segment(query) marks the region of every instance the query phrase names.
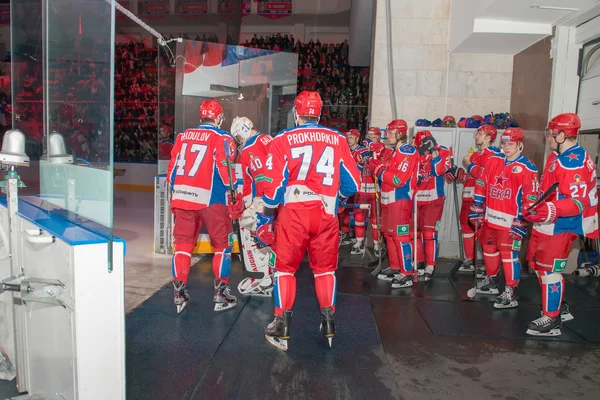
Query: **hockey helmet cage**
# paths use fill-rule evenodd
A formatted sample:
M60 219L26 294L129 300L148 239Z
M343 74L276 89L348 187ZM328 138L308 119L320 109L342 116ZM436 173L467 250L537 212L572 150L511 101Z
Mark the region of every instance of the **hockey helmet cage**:
M234 138L238 136L242 137L242 142L244 143L248 140L251 135L254 126L252 122L249 118L245 117L235 117L232 123L231 128L231 133Z

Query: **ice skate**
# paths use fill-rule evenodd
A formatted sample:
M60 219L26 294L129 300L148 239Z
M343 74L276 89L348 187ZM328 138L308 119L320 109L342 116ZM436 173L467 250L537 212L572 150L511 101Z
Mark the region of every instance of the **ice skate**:
M366 249L365 250L364 238L358 238L356 242L352 248L351 253L351 255L361 255L364 257Z
M469 259L465 259L463 262L463 264L459 267L458 271L461 272L473 272L475 267L474 266L474 260Z
M374 247L373 253L375 258L379 258L380 252L381 254L381 258L384 259L386 255L386 247L383 245L380 247L377 242L375 242Z
M335 337L335 332L334 313L331 307L321 309L321 322L320 329L323 334L328 341L329 347L332 347L332 342L334 335Z
M357 240L356 239L353 235L352 233L343 233L340 241L340 245L343 246L344 246L356 243Z
M526 333L530 335L539 336L560 336L562 332L561 331L562 322L559 316L553 318L543 315L541 317L529 323Z
M214 305L214 311L224 311L231 308L235 307L237 303L237 299L235 296L231 295L230 288L219 279L214 279L214 285L215 291L213 299Z
M418 276L423 276L425 272L425 263L423 262L418 262L417 267L417 272Z
M265 327L265 337L269 343L281 350L287 351L288 347L288 340L290 337L290 331L292 312L291 310L285 310L282 317L275 315L273 321Z
M574 317L571 313L571 311L569 305L565 302L567 301L563 301L561 305L560 313L561 319L562 322L566 322L570 321L574 319Z
M478 267L476 275L477 279L484 279L486 276L486 270L485 266L479 263L477 264L482 266Z
M174 292L174 304L176 305L177 313L181 313L185 308L190 297L187 291L186 285L181 280L177 280L173 282Z
M512 287L507 285L503 293L498 296L495 300L494 307L498 309L514 308L518 306L518 293L516 287Z
M424 270L424 278L425 282L427 282L431 280L435 271L435 267L433 266L426 266Z
M413 285L412 276L407 275L400 273L398 276L393 278L392 281L391 287L396 289L397 288L405 288L412 287Z
M395 270L388 267L380 272L377 276L378 280L391 281L400 275L400 274L399 270Z
M492 277L486 276L483 280L477 283L476 292L480 294L494 295L499 293L498 286L498 282L496 277Z

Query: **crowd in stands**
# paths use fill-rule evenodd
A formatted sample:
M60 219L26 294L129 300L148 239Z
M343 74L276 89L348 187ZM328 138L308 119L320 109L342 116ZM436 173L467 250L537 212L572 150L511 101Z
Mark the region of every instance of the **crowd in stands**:
M294 52L298 54L298 81L297 86L298 92L305 90L316 90L320 93L325 106L321 120L321 124L345 131L354 128L364 131L366 126L369 86L369 68L350 67L348 60L349 47L347 41L336 44L323 44L318 40L305 43L295 40L293 35L277 34L266 37L254 35L255 36L241 44L246 47L278 51ZM291 106L294 95L282 99L281 107Z
M118 43L115 48L114 105L114 162L154 162L159 158L158 149L162 141L168 141L173 134L175 89L175 71L166 52L148 46L143 42ZM48 93L47 99L51 103L49 120L52 128L62 132L67 145L76 156L92 162L101 162L109 159L108 138L103 133L108 129L105 123L93 123L104 120L109 105L101 102L107 98L108 82L108 71L100 56L107 46L90 37L82 37L72 50L63 51L49 70ZM322 44L319 40L302 43L290 36L277 34L269 37L255 37L243 43L244 47L297 53L299 58L297 90L319 90L325 105L321 123L341 130L355 128L364 130L367 112L369 76L368 68L351 68L348 63L348 43ZM19 54L13 60L13 73L18 82L15 86L14 103L11 103L11 82L0 81L0 126L3 132L11 127L13 111L17 127L28 134L27 152L32 159L38 159L43 153L43 87L42 64ZM280 109L290 109L295 95L281 96ZM217 36L194 37L197 41L218 42ZM175 43L171 43L171 49L175 53ZM16 104L14 111L10 104Z

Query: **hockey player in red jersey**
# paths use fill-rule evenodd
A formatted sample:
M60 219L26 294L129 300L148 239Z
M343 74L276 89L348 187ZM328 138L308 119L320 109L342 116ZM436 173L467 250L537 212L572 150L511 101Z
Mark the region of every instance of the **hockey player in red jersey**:
M519 257L522 240L527 232L527 224L521 212L521 206L525 200L536 198L539 185L537 167L521 154L523 150L524 134L520 128L509 128L501 135L501 146L504 154L497 154L490 157L487 162L483 174L477 181L469 218L477 228L483 226L479 237L483 252L487 276L477 284L477 293L490 294L498 294L498 284L497 275L502 265L506 282L505 289L495 300L494 308L512 308L518 306L518 296L517 287L520 277L521 265Z
M463 236L465 254L466 258L459 270L464 272L473 271L476 254L475 243L475 232L473 224L468 219L470 209L474 202L475 186L476 182L482 175L488 159L492 156L500 153L500 149L491 145L495 142L497 135L497 129L491 125L485 125L481 126L474 134L475 144L479 151L465 155L462 161L467 173L464 181L462 201L460 216L460 223ZM484 278L484 274L478 271L478 277Z
M415 148L407 144L407 123L403 120L394 120L388 126L388 141L394 148L390 158L385 161L381 154L375 153L369 162L368 167L371 172L381 182L382 226L382 233L386 239L389 267L378 275L379 279L392 281L392 288L400 288L411 287L413 283L411 275L413 267L412 263L413 251L411 243L414 221L413 216L414 206L413 199L417 182L417 174L419 163L419 156Z
M360 174L344 136L337 131L318 125L323 103L318 92L302 91L296 98L294 104L294 114L297 127L281 131L271 143L266 174L273 181L265 183L265 213L256 215L259 219L257 237L266 244L273 243L270 263L275 269L275 285L274 294L275 306L274 319L265 329L265 335L268 341L283 350L287 349L292 312L296 291L295 273L308 249L309 263L314 275L316 293L321 311L321 331L330 343L335 334L334 317L335 312L336 282L335 272L337 268L338 258L339 227L337 218L339 197L348 198L360 190ZM278 212L273 233L273 213L277 206Z
M229 193L229 182L226 159L234 155L225 153L226 142L231 154L235 149L231 136L227 132L220 129L224 116L223 109L219 103L213 100L205 100L200 107L201 125L178 135L173 149L167 171L167 181L172 188L171 209L175 216L173 235L175 240L175 255L172 262L173 281L175 292L174 299L178 313L184 309L189 299L186 287L191 261L191 256L203 224L207 229L214 252L212 264L215 277L214 286L214 311L222 311L236 306L236 297L231 295L227 285L231 268L232 234L232 225L229 214L240 214L239 207L242 206L241 195L233 206Z
M273 288L272 272L268 266L268 256L270 252L270 248L260 246L254 237L256 233L256 212L263 212L264 205L263 201L264 187L264 182L269 180L264 173L265 164L269 150L269 145L272 139L269 135L260 133L256 130L252 121L246 117L235 117L231 126L231 134L240 146L239 161L241 167L243 179L243 187L242 191L244 202L244 210L240 220L240 227L241 239L243 249L244 265L249 272L257 272L262 273L263 277L256 277L250 276L243 279L238 285L238 291L242 294L249 295L270 296ZM238 219L241 215L233 214L232 219Z
M417 190L417 230L417 263L425 262L425 269L424 273L425 281L429 281L433 275L437 257L439 225L442 217L445 198L444 187L444 177L450 166L450 152L446 147L438 145L430 131L418 131L413 137L414 146L418 149L420 155L419 170L419 182Z
M559 186L553 194L536 207L530 210L534 202L534 198L525 200L522 208L525 219L534 223L531 239L529 243L527 257L530 267L536 271L542 290L542 316L529 323L527 334L539 336L552 336L561 335L561 322L573 319L568 306L563 302L565 289L564 280L561 273L564 272L572 245L579 234L591 238L598 238L598 209L596 167L589 155L577 142L577 138L581 124L579 117L571 112L555 116L549 123L546 134L549 146L553 152L549 155L542 178L540 193L547 191L553 183L558 182Z
M356 248L364 247L363 243L365 234L365 220L363 210L359 209L345 209L340 214L342 230L340 245L347 245L355 242L351 254L359 254L355 249ZM360 136L360 132L356 129L351 129L346 133L346 137L350 150L356 160L360 158L360 154L364 153L365 147L359 144ZM354 235L352 235L351 219L354 219ZM349 201L356 203L359 202L354 195L354 202L350 198Z

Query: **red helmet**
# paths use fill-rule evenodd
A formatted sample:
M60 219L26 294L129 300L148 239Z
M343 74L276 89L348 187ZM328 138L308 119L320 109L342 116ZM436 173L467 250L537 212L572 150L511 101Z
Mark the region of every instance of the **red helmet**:
M360 138L360 133L358 129L351 129L347 132L346 133L346 137L352 136L358 139Z
M407 135L408 126L405 120L401 119L397 119L392 121L387 125L387 129L388 131L392 130L396 130L400 131L403 135Z
M367 135L375 135L381 137L381 132L380 128L376 127L370 127L367 133Z
M295 112L298 117L319 117L321 114L323 103L321 98L318 92L314 91L308 91L304 90L297 96L294 102Z
M504 142L524 142L524 133L522 129L520 128L508 128L501 136L501 141Z
M414 134L414 143L416 148L421 147L423 143L423 139L426 137L433 137L430 131L426 130L422 130L424 131L419 131Z
M482 132L490 136L490 142L492 143L496 140L497 136L497 130L494 126L487 124L485 124L478 128L477 132Z
M210 120L216 121L223 115L224 111L221 105L217 101L210 99L202 102L202 103L199 109L200 113L200 118L204 119L205 118L212 119Z
M577 136L581 127L581 123L580 119L578 115L574 113L563 113L551 119L548 124L548 129L552 131L563 131L566 137L573 137Z

